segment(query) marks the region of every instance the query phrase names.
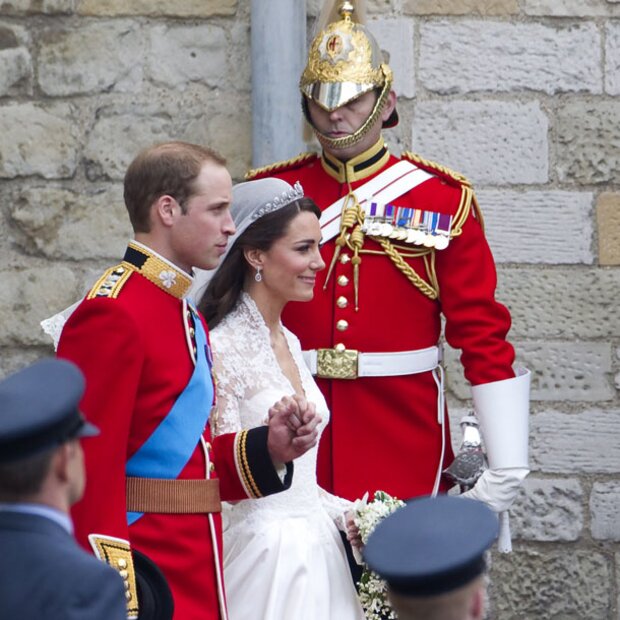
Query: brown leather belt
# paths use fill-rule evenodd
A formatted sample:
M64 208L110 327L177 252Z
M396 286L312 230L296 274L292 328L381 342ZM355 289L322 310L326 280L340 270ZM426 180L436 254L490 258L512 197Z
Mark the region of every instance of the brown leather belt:
M221 512L221 504L218 479L165 479L126 477L126 511L135 512L175 514L206 513L212 513Z

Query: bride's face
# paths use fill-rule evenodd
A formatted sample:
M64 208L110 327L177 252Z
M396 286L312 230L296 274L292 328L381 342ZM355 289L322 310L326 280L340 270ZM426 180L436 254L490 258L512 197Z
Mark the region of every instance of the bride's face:
M318 219L315 214L307 211L302 211L296 215L289 225L285 235L276 241L268 251L262 253L262 281L259 286L264 286L266 291L283 303L290 301L308 301L312 299L317 272L325 267L319 248L321 233Z

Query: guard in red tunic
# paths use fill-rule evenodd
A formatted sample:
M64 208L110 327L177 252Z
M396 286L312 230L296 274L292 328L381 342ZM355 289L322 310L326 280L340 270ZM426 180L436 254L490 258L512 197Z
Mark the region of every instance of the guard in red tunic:
M87 386L81 409L102 430L99 438L85 446L87 481L85 497L73 510L77 539L120 572L126 582L129 617L194 620L227 618L221 575L221 499L230 501L276 493L290 486L293 459L312 445L316 420L305 417L305 431L289 431L290 416L272 416L269 425L211 439L208 419L215 401L209 344L205 322L184 298L192 282L191 267L215 268L234 228L228 209L231 196L231 179L220 157L204 148L183 143L167 143L146 150L133 161L125 178L125 199L137 239L129 243L122 263L106 271L68 320L59 339L58 356L74 361L85 374Z
M445 340L460 351L466 377L471 383L475 408L485 437L490 467L469 495L486 502L498 512L507 510L527 473L529 371L513 371L514 352L506 337L511 322L507 309L495 300L496 269L485 237L482 216L469 182L463 176L408 152L399 159L388 152L380 131L398 122L391 72L374 37L357 19L353 3L338 1L336 17L325 8L327 22L312 42L300 85L305 116L322 146L321 154L307 154L248 173L250 179L275 176L292 183L298 181L322 209L323 257L329 267L318 275L314 300L304 304L290 303L285 312L286 325L300 337L310 367L316 375L333 414L328 432L322 435L319 457L319 480L330 492L352 499L379 489L402 498L436 493L449 487L442 472L453 459L443 392L444 376L441 360L442 315L445 320Z

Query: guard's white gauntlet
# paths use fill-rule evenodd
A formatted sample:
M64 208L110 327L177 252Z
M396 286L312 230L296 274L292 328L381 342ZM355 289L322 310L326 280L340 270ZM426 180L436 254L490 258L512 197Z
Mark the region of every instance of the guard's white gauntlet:
M514 468L512 469L502 469L498 470L488 469L484 471L472 489L463 493L462 496L481 501L488 505L492 510L498 513L502 512L508 509L514 500L521 486L522 482L529 472L527 468Z
M476 415L479 421L482 436L484 440L489 468L480 477L473 488L462 495L484 502L493 510L499 513L505 512L513 502L525 478L529 472L528 459L530 371L519 367L514 378L471 387ZM506 512L503 520L504 524L500 533L500 550L509 551L511 546Z

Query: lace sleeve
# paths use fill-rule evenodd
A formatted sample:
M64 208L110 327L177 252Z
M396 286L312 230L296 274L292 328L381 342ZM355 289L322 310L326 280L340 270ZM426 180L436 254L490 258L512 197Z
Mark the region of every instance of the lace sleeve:
M240 405L244 397L245 390L244 385L243 360L239 359L239 352L235 344L235 340L226 328L222 329L218 327L212 332L210 337L214 362L213 366L216 388L216 408L210 422L212 432L214 436L229 433L237 432L243 429L240 413Z
M322 504L329 515L336 525L338 529L344 532L346 531L344 514L353 507L353 502L334 495L319 487L319 493Z

